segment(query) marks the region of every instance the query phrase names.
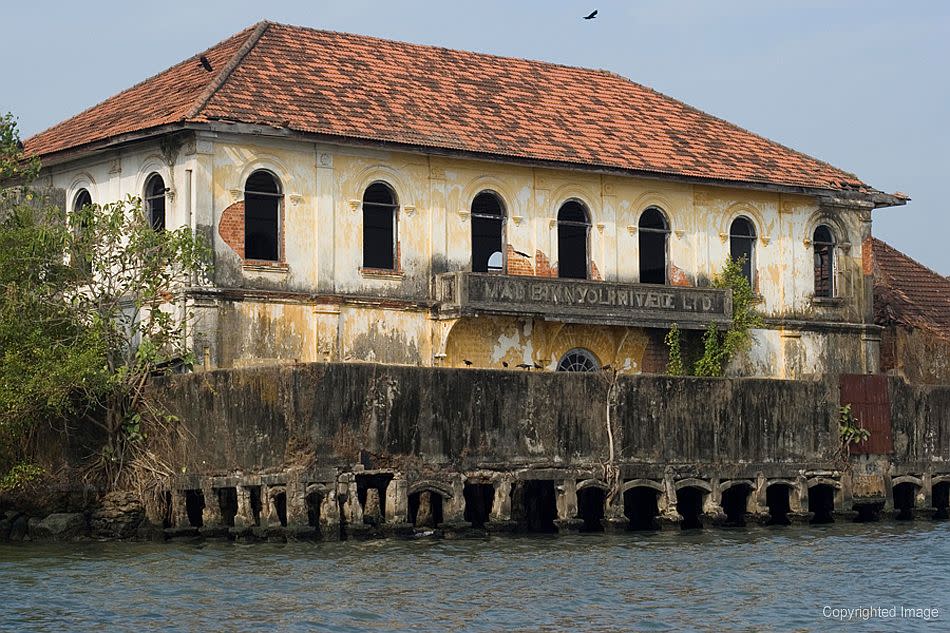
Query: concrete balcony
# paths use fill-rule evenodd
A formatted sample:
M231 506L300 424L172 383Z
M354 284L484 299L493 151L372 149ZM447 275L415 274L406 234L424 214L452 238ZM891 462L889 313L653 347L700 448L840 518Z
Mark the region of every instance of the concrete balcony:
M732 316L732 291L721 289L547 278L466 272L443 273L436 277L436 296L439 318L454 318L482 315L508 315L574 323L667 328L675 322L681 329L705 329L709 323L728 324Z

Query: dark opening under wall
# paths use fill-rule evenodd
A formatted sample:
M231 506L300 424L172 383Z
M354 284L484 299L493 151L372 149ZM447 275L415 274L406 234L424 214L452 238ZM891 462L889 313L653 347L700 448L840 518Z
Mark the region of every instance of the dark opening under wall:
M162 509L161 513L162 519L162 524L163 528L169 528L173 526L173 510L172 495L171 491L164 491L161 495L161 499Z
M281 526L286 527L287 525L287 499L286 492L280 491L281 492L274 493L271 498L276 515Z
M223 524L232 528L235 524L235 520L238 510L238 499L236 487L225 487L216 490L219 509L222 519Z
M809 489L808 498L808 502L809 512L813 513L811 524L821 524L834 522L834 504L835 488L828 484L817 484Z
M865 503L857 503L853 506L856 513L854 521L860 523L874 522L880 520L880 514L884 504L883 502Z
M917 489L916 485L910 482L906 482L895 485L893 490L894 506L896 512L895 517L898 520L912 520L914 516L915 499Z
M738 484L726 489L722 494L721 501L721 505L726 516L726 525L730 526L741 527L746 526L746 515L748 504L748 500L752 490L750 486L742 484Z
M464 517L465 521L471 523L474 528L479 529L483 528L490 520L491 511L494 501L494 486L490 484L478 483L466 483L464 487L465 510Z
M249 499L252 512L253 520L255 526L259 526L261 522L261 516L263 509L263 502L261 488L260 486L249 486L248 489Z
M358 499L363 509L365 523L375 525L382 522L386 514L386 490L393 477L393 473L379 473L375 474L364 474L356 476ZM375 494L369 495L368 490L374 490Z
M933 518L940 519L945 519L950 518L950 482L940 482L932 486L932 500L933 506L936 510Z
M637 486L624 491L624 513L629 521L628 528L636 531L654 530L658 529L657 520L659 512L658 503L659 491L652 488Z
M691 486L687 486L677 491L677 511L683 518L681 525L681 529L701 529L703 525L702 521L703 503L706 492L702 489Z
M581 529L582 532L600 532L604 531L603 521L605 514L605 491L597 487L589 487L581 489L577 493L578 507L578 516L585 522Z
M204 496L201 490L185 490L186 513L189 523L192 527L203 527L203 511L205 507L205 503Z
M305 499L307 511L308 523L309 526L315 528L319 531L320 528L321 506L323 500L323 496L318 492L312 492L307 495Z
M789 515L790 511L790 495L792 491L791 487L781 484L769 485L766 491L766 503L769 513L768 525L790 525Z
M512 510L521 530L534 533L555 533L557 529L554 522L557 518L556 497L554 482L549 480L527 480L517 483L513 488L513 497Z
M421 527L434 528L443 523L443 497L438 493L433 491L425 490L410 495L408 499L409 513L409 521L416 527Z

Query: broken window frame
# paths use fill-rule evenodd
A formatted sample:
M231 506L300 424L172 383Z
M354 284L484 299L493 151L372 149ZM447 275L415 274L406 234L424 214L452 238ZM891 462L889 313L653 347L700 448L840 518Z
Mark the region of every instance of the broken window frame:
M815 229L812 236L812 247L814 259L814 297L819 298L829 299L837 297L836 268L836 240L834 232L828 224L820 224ZM823 231L827 235L820 235Z
M497 192L490 190L482 190L474 197L470 208L471 238L471 271L495 274L504 274L507 270L506 237L506 223L507 215L505 206L501 197ZM482 239L487 241L496 239L495 235L488 236L488 223L497 223L497 239L499 249L491 254L486 261L484 268L475 260L482 250L477 247L477 240ZM496 207L497 213L485 210L477 209L479 198L483 199L492 198ZM499 252L501 256L501 266L495 270L490 266L492 254ZM482 224L486 227L485 235L476 235L476 227Z
M146 217L149 224L155 231L160 232L165 230L167 225L167 199L166 194L168 190L163 178L158 172L154 172L146 178L143 194L143 199L145 207Z
M658 206L649 206L641 213L638 222L638 254L640 283L659 285L669 285L669 244L670 224L667 214ZM644 239L653 239L661 234L663 242L662 254L663 262L663 282L644 280L644 270L648 267L644 267ZM661 227L649 226L644 225L645 218L649 218L654 213L659 215ZM650 267L649 270L658 270L658 267Z
M281 182L277 175L266 169L257 169L250 174L245 181L244 188L244 254L247 261L278 263L283 261L282 232L283 191ZM264 224L273 224L273 229L273 243L266 244L269 248L255 248L254 257L249 252L250 237L249 228L253 225ZM274 216L272 220L268 218L254 218L255 222L250 221L250 203L255 200L271 201L275 203L273 211ZM256 189L248 188L254 178L260 175L268 176L272 184L272 191L268 191L263 187Z
M562 356L557 365L556 371L561 372L593 372L599 370L601 365L595 354L586 348L577 347L569 350Z
M399 271L398 236L399 212L399 200L394 188L389 183L380 180L372 183L365 188L361 201L362 215L362 270L394 272ZM392 224L390 240L391 246L387 261L384 259L374 260L370 257L378 257L381 255L368 249L367 229L371 226L367 221L367 213L377 213L381 216L387 212L392 214ZM366 201L367 194L375 187L383 187L388 191L390 202Z
M559 207L557 217L558 269L558 277L570 279L590 279L590 239L591 217L590 211L587 205L576 198L567 200ZM584 271L583 276L573 275L566 275L564 271L565 251L571 252L571 248L562 248L567 245L569 240L573 249L577 249L578 245L582 246L583 250ZM572 205L576 205L583 216L583 220L570 219L562 217ZM579 228L583 229L583 238L563 234L569 230ZM573 244L574 240L578 244ZM569 256L574 257L573 253Z
M748 255L747 260L743 266L743 274L749 283L751 288L755 289L756 269L756 249L757 233L755 223L748 217L743 214L733 219L730 225L729 233L730 253L730 258L737 261L744 255ZM747 227L748 233L739 233L736 229L738 223L744 223ZM748 249L748 253L743 252L743 245Z

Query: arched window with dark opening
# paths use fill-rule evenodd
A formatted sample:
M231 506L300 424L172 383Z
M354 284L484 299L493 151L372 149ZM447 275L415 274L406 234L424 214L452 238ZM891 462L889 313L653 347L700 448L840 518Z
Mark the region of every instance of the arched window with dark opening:
M667 284L667 249L668 235L670 231L668 221L662 211L655 207L650 207L643 212L640 218L638 227L639 233L639 248L640 282L652 284Z
M500 198L493 191L483 191L474 198L471 209L472 251L472 272L504 272L504 224L505 214Z
M756 233L754 225L748 218L740 216L733 221L730 227L729 237L730 241L730 256L735 261L742 261L742 271L750 286L754 288L755 252Z
M77 193L74 199L73 208L74 219L73 224L73 231L79 242L85 242L81 234L88 228L88 218L83 210L92 205L92 200L91 195L87 189L80 189ZM83 252L83 248L77 248L72 251L72 260L73 264L77 269L86 274L91 273L92 267L88 254Z
M362 206L363 210L363 267L372 269L395 270L396 266L397 224L397 216L398 204L395 193L389 186L380 181L369 186L364 193Z
M275 176L268 171L258 170L250 175L245 184L244 200L245 232L244 239L245 260L280 261L280 207L282 196L279 182Z
M574 348L565 353L559 362L557 367L557 371L573 372L590 372L595 371L600 368L600 364L592 352L583 348Z
M830 298L835 296L835 282L834 278L835 262L835 239L830 229L824 225L819 225L815 230L813 235L814 261L814 281L815 297L821 297Z
M145 209L148 220L153 229L157 231L163 231L166 227L166 195L167 190L162 177L156 173L149 176L146 182L145 189Z
M557 223L558 229L558 277L563 278L584 279L588 278L589 270L588 242L589 238L590 219L586 207L577 200L570 200L562 205L558 213Z

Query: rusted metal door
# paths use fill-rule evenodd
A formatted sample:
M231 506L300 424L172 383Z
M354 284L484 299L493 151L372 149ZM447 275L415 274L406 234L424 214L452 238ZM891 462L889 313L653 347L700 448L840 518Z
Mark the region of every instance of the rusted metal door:
M869 430L870 434L868 441L851 446L851 454L889 454L893 452L891 413L887 376L881 375L844 374L840 378L840 406L851 404L853 412L860 426Z

